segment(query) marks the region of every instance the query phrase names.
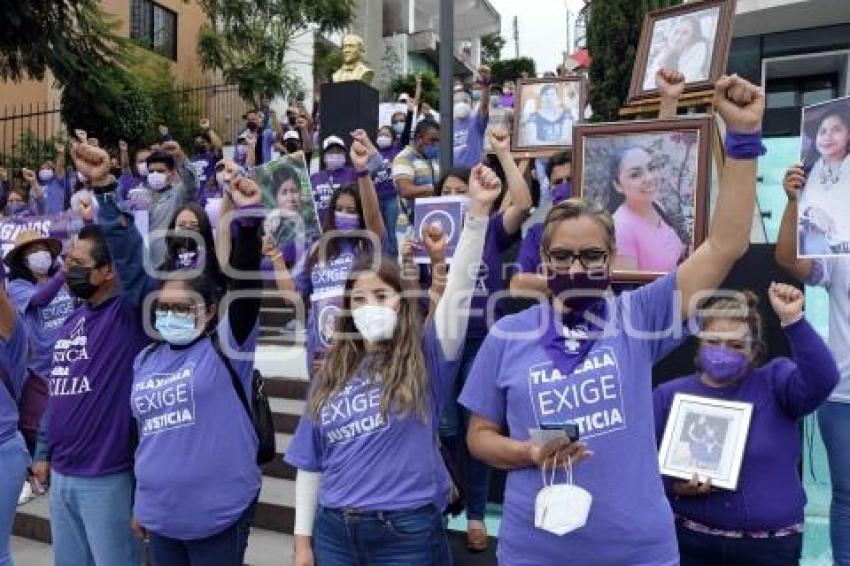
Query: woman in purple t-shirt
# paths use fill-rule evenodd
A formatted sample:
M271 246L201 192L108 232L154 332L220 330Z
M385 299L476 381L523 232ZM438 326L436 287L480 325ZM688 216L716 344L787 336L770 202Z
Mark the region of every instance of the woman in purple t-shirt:
M540 249L551 300L496 322L485 339L459 400L473 413L467 438L471 454L495 467L509 470L497 556L503 566L535 566L568 561L585 566L620 564L635 566L672 566L679 563L673 518L659 475L652 415L651 369L665 355L681 332L682 323L696 311L695 300L720 285L749 244L756 189L756 157L761 154L760 132L765 98L760 90L739 77L722 77L716 85L715 104L728 127L727 152L714 220L706 242L673 273L635 291L614 297L610 289L610 259L617 250L613 218L600 206L582 199L569 199L552 208L545 221ZM582 459L593 452L569 477L582 490L544 491L540 468ZM552 427L563 432L561 438L545 443ZM570 442L567 431L576 430L582 441ZM564 514L579 510L582 502L588 515ZM564 483L564 473L554 481Z
M817 409L827 398L839 379L838 367L826 344L803 318L803 293L793 286L773 283L768 290L771 305L780 321L791 348L793 359L777 358L757 368L760 356L766 350L757 296L751 292L718 295L705 302L705 316L701 318L700 346L697 358L698 373L663 384L654 391L656 437L660 444L676 393L751 404L753 408L736 490L712 489L711 478L720 469L728 423L721 417L701 417L690 423L688 449L697 472L689 482L665 478L665 489L676 517L678 542L682 566L761 564L766 555L774 566L797 566L802 552L805 493L798 470L802 452L800 420Z
M366 257L357 262L346 282L342 310L336 324L336 335L325 365L315 379L307 409L285 456L286 461L299 469L296 481L296 564L312 563L314 553L317 564L408 564L440 566L451 562L441 514L448 496L448 478L436 441L439 411L452 389L459 351L463 343L475 269L455 269L450 272L446 290L433 319L422 329L416 297L406 289L397 264L390 259ZM472 202L454 260L469 267L480 261L488 213L502 186L494 172L479 166L473 171L469 192Z

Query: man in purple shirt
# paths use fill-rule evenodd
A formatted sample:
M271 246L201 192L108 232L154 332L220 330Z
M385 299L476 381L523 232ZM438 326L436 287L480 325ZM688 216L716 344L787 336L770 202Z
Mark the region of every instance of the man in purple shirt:
M86 302L69 315L53 348L53 365L49 378L50 395L35 456L35 475L44 484L51 471L50 506L51 530L57 566L88 564L139 564L140 544L131 531L132 508L133 422L128 401L132 382L132 364L136 355L150 340L144 333L141 321L141 300L148 289L148 279L143 268L139 233L133 228L124 249L107 247L107 239L111 231L122 229L126 220L115 205L117 184L109 174L109 158L104 150L86 145L77 145L72 152L77 169L89 178L100 199L99 224L84 227L68 252L64 268L69 289L73 295ZM120 287L117 271L126 285Z
M455 91L454 96L453 149L455 166L472 167L480 162L483 150L484 136L489 118L490 80L490 73L489 68L482 66L479 70L479 80L477 84L480 86L481 98L477 109L473 108L471 95L463 90Z

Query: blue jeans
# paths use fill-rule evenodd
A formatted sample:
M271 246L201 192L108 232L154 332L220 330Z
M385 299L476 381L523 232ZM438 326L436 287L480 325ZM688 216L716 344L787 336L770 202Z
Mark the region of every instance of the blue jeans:
M464 472L464 484L468 520L483 520L489 491L490 469L488 465L472 457L467 448L466 435L471 413L456 400L461 391L484 339L470 339L465 345L460 364L455 395L447 404L441 416L439 432L442 443L446 446L457 464L461 465Z
M703 534L678 526L677 536L680 553L681 566L797 566L801 558L803 534L796 534L780 537L758 539L752 538L733 538Z
M22 435L18 434L0 445L0 566L9 566L13 565L9 544L19 496L26 477L27 470L30 460Z
M381 213L386 230L386 238L384 241L382 250L383 254L394 258L398 256L398 244L396 234L396 228L399 211L398 197L395 195L391 195L393 196L380 199L379 204Z
M133 480L130 471L95 477L66 476L52 470L49 494L50 504L51 528L56 566L134 566L141 563L141 543L131 530L132 510Z
M317 565L325 566L451 566L452 560L441 512L435 505L430 505L409 511L360 512L319 507L313 534L314 554Z
M195 540L181 540L159 535L153 532L149 532L149 548L153 566L241 566L246 552L255 506L253 502L244 512L235 523L218 533L207 538Z
M832 488L832 495L830 511L830 536L834 563L839 566L850 566L850 403L826 402L818 411L818 422L824 444L826 448Z

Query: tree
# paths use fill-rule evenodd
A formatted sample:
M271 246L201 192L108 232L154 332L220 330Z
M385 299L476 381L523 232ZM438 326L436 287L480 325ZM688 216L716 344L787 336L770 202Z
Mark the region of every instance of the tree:
M29 0L3 2L3 24L0 28L0 79L7 81L21 81L24 77L42 81L48 68L60 85L67 85L81 76L88 76L90 80L102 80L106 87L109 80L103 73L108 69L120 65L127 41L115 35L116 21L101 10L99 0Z
M536 69L534 60L527 57L519 57L521 58L503 60L495 62L491 66L492 84L501 84L505 81L514 81L518 79L525 73L531 78L536 77Z
M501 59L501 52L507 41L497 33L493 33L481 37L481 58L482 64L491 65Z
M426 103L436 110L439 110L439 81L436 75L431 71L426 71L421 74L422 86L422 102ZM413 98L415 92L416 74L409 74L396 77L392 80L390 87L394 100L402 93L406 93Z
M640 2L633 0L594 0L590 5L589 19L587 31L588 39L588 48L592 57L592 62L589 74L589 98L594 121L613 121L618 119L619 109L624 105L627 98L635 58L644 16L647 11L680 4L682 0L644 0Z
M302 33L307 33L312 25L322 32L339 31L353 20L356 0L198 0L211 23L201 27L198 39L198 52L204 69L221 71L226 81L237 86L240 94L245 100L258 105L264 97L275 95L289 95L299 90L298 82L287 68L283 58L291 49L293 41Z

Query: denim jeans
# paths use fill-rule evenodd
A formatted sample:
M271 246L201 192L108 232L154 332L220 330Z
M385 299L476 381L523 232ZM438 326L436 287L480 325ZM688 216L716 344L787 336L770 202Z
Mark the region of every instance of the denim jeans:
M417 509L408 511L360 512L319 507L313 533L314 555L319 566L451 566L452 560L440 510L433 504Z
M460 393L483 341L478 339L470 339L465 345L458 373L456 394L447 404L441 416L439 431L441 441L448 449L457 464L461 465L464 472L464 484L468 520L483 520L489 491L490 469L488 465L472 457L467 448L466 435L470 417L470 412L456 401L457 397Z
M131 530L132 510L133 480L131 472L123 472L97 477L66 476L52 470L49 494L50 504L51 528L56 566L134 566L141 563L141 543Z
M379 204L381 213L386 230L386 238L384 241L382 250L383 254L394 258L398 256L398 245L396 233L396 228L399 211L398 197L395 195L391 195L393 196L380 199Z
M246 552L255 506L253 502L234 523L219 533L203 539L193 540L180 540L149 532L149 549L152 562L154 566L241 566Z
M681 566L798 566L801 557L803 534L797 534L781 537L759 539L751 538L733 538L703 534L678 526L677 536L680 553Z
M26 477L27 467L31 461L22 434L18 434L0 445L0 566L9 566L13 565L9 544L19 496Z
M839 566L850 566L850 403L834 402L825 402L818 411L818 422L824 444L826 448L832 488L832 496L830 510L830 536L834 563Z

